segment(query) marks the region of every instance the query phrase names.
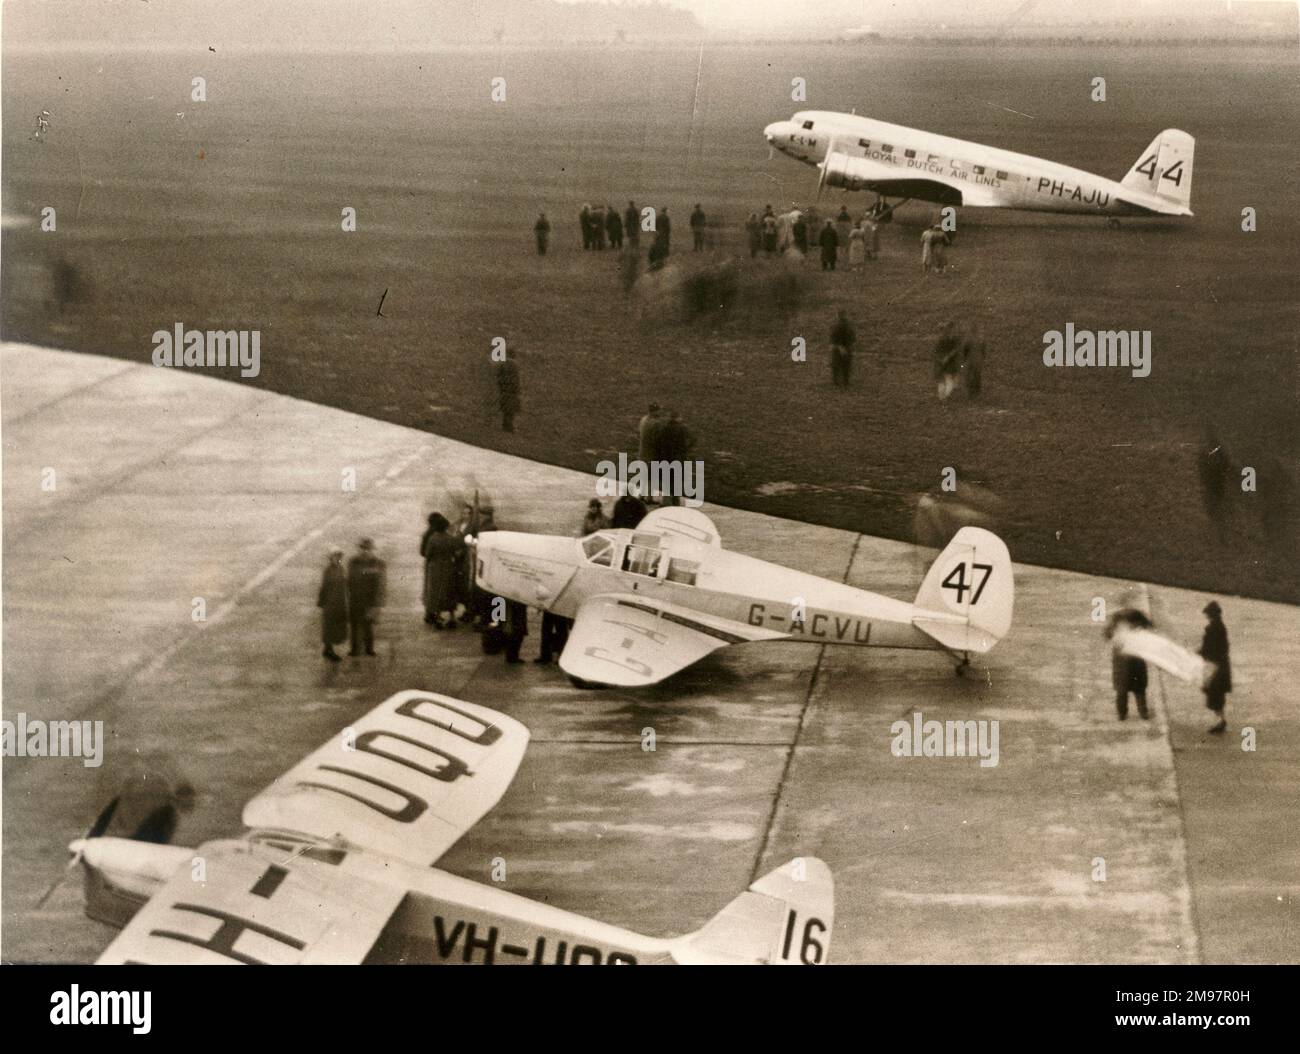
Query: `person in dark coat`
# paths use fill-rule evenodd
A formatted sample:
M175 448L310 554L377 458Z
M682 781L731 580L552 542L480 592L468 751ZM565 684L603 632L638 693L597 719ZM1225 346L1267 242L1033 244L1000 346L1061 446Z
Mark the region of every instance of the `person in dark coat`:
M647 505L634 492L630 491L619 498L614 504L611 528L635 528L648 513Z
M573 621L545 610L542 617L540 652L534 663L546 665L558 659L566 644Z
M821 250L821 270L835 270L836 267L839 239L832 221L828 219L824 225L818 239Z
M764 253L771 256L777 249L779 222L770 204L766 206L763 216L759 219L762 232L762 240Z
M335 547L331 549L326 567L323 572L318 595L318 606L321 610L321 637L323 645L322 656L331 661L341 661L341 657L334 651L334 646L339 645L348 639L349 616L346 574L342 565L343 549Z
M505 599L505 622L503 626L505 659L506 664L518 664L524 661L519 655L524 639L527 635L527 605L517 601Z
M986 343L978 323L972 323L963 344L961 369L964 374L968 398L978 399L982 391L982 372L986 349Z
M639 445L638 450L639 459L647 464L660 459L660 437L667 419L658 403L651 403L646 414L640 420L638 426Z
M618 212L613 206L608 206L606 210L606 231L611 249L621 249L623 245L624 233L624 226L623 221Z
M1215 668L1203 686L1207 708L1215 713L1218 721L1207 730L1213 734L1221 734L1227 728L1224 713L1226 702L1226 694L1232 692L1232 679L1228 635L1221 617L1222 611L1217 602L1212 601L1202 610L1208 619L1198 654L1208 662L1215 664Z
M583 250L590 250L593 246L593 235L591 210L589 205L584 204L580 211L580 222L583 246Z
M942 401L946 400L956 388L960 374L963 346L963 342L955 323L950 320L944 326L933 352L934 364L934 376L936 380L938 398Z
M700 204L697 202L689 217L689 224L693 237L693 251L702 251L704 247L706 220L705 215Z
M192 811L196 801L196 792L192 785L183 780L176 783L157 773L141 772L130 777L100 813L87 833L87 837L118 837L155 844L170 844L181 816Z
M589 501L582 525L582 537L610 527L610 519L605 515L600 499L593 498Z
M546 255L551 227L545 213L543 211L535 223L534 227L537 255Z
M1208 425L1204 428L1201 444L1197 456L1197 468L1206 515L1214 526L1218 540L1222 543L1227 540L1226 499L1232 469L1229 455L1213 427Z
M1146 662L1139 657L1123 654L1117 642L1112 645L1112 681L1116 696L1116 707L1119 720L1124 722L1128 715L1128 697L1130 693L1134 696L1140 718L1146 720L1150 718L1145 695L1148 682L1148 674ZM1105 634L1108 640L1114 638L1116 630L1121 622L1132 628L1149 628L1153 625L1144 613L1135 609L1124 608L1111 615Z
M640 229L640 215L633 201L629 200L623 216L625 237L629 245L634 248L638 246Z
M792 226L792 233L795 247L801 254L806 255L808 250L808 225L803 213L799 211Z
M592 249L603 251L606 247L606 221L605 210L603 206L596 206L590 213L590 224L592 235Z
M458 558L463 542L447 533L450 525L446 518L435 512L428 517L428 528L421 540L420 554L425 559L423 597L425 609L425 622L437 629L455 629L456 581Z
M514 420L521 410L522 381L518 363L508 350L504 359L497 363L496 382L498 397L498 407L501 414L503 432L514 432Z
M745 225L746 237L751 259L755 258L762 246L762 232L757 213L751 211Z
M358 656L363 649L366 656L374 656L374 622L386 601L386 564L374 554L374 542L364 537L358 544L358 551L349 561L347 571L348 610L351 634L350 656Z
M851 374L853 348L856 338L855 330L845 311L841 309L832 327L830 336L831 346L831 360L832 382L837 387L848 388Z

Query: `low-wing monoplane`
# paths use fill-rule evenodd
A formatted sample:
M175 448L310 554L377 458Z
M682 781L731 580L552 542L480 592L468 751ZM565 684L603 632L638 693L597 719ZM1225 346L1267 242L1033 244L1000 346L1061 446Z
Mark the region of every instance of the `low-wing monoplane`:
M476 541L476 580L485 591L575 620L559 665L580 686L643 686L657 683L725 645L778 640L847 645L945 650L960 660L959 673L969 662L970 653L986 653L1008 632L1012 617L1014 587L1011 561L1005 544L989 530L964 526L931 565L913 604L723 549L716 527L702 512L685 506L655 509L634 529L605 529L581 539L501 531L484 532Z
M820 170L819 187L874 191L879 197L922 201L945 205L1120 216L1190 216L1194 138L1175 128L1160 132L1120 182L1043 159L856 115L824 111L806 111L767 126L763 132L770 147Z
M678 938L652 938L459 877L431 866L502 797L523 756L530 733L520 722L488 708L422 691L397 693L295 766L248 803L242 817L250 832L240 839L209 842L195 849L105 837L82 838L69 846L84 870L87 915L124 928L98 959L98 963L197 964L820 964L826 961L833 923L833 879L824 862L798 858L762 877L697 931Z

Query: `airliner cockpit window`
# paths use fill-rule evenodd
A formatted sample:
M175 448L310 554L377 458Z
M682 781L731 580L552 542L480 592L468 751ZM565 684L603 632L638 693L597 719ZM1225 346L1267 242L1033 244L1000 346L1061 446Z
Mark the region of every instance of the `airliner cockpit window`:
M604 535L594 534L581 541L587 562L602 566L612 566L613 548L612 540Z
M802 127L807 130L811 130L815 124L812 120L804 121Z

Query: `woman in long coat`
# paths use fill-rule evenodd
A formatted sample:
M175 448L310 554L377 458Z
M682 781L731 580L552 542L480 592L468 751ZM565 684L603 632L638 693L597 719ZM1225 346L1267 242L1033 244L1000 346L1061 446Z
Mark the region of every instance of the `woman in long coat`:
M860 269L864 266L866 257L866 245L864 232L860 222L855 223L849 235L849 261L851 268L855 270Z
M428 527L421 541L420 551L425 560L423 598L426 613L425 621L437 629L456 628L454 613L457 601L456 574L459 553L463 543L447 533L450 523L439 512L428 516Z
M349 629L346 574L342 564L343 549L333 548L329 555L329 560L323 572L318 597L318 606L321 610L321 636L323 647L322 656L332 661L340 661L340 656L334 652L334 645L343 643L348 639Z

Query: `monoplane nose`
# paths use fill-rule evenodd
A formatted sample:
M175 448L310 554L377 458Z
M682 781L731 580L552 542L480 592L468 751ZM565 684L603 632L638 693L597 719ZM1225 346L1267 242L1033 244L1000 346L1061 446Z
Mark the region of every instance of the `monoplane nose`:
M784 122L774 122L765 127L764 134L766 141L771 145L781 134L782 126Z

